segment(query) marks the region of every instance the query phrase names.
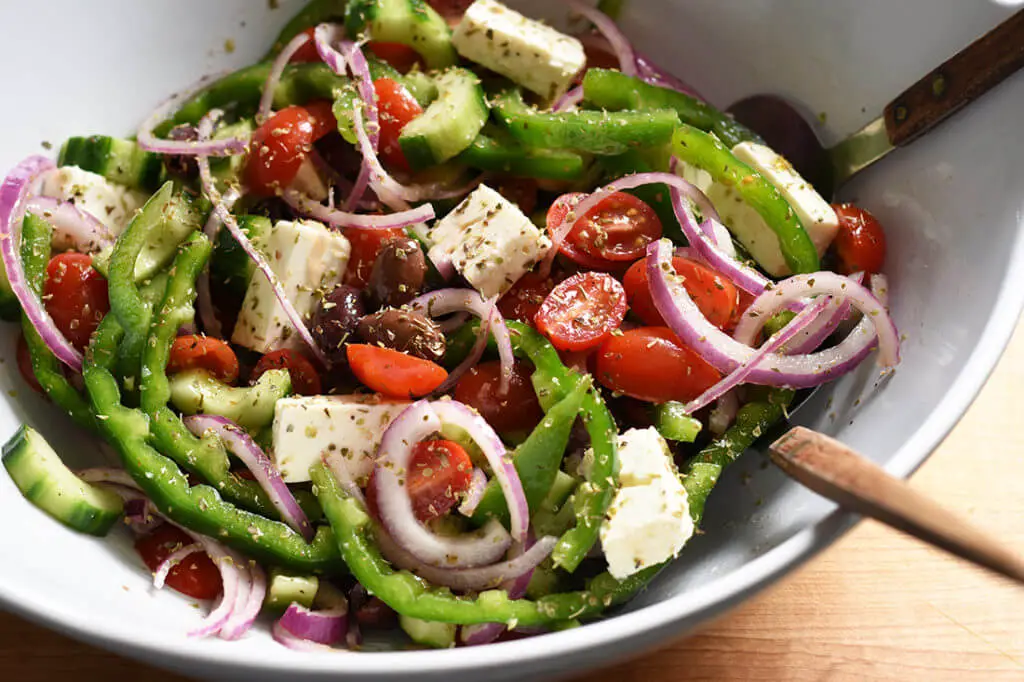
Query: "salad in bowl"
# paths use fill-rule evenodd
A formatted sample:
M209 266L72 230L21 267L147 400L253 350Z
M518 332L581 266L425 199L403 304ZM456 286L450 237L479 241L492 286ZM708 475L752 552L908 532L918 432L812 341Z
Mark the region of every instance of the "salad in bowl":
M280 644L302 650L359 649L371 633L401 630L418 646L476 645L574 627L600 617L644 588L699 532L704 506L724 468L783 419L798 394L874 361L887 373L899 364L900 338L886 308L885 237L878 220L854 205L830 205L780 154L635 49L603 12L574 0L565 7L580 19L576 33L565 33L492 0L458 3L415 0L313 0L287 24L263 61L201 82L160 104L130 137L86 136L65 140L56 159L30 156L10 171L0 188L0 313L22 328L17 361L26 381L114 454L118 464L71 471L38 431L24 424L3 449L3 466L27 499L72 529L101 536L125 526L155 583L207 604L189 635L236 639L264 620Z

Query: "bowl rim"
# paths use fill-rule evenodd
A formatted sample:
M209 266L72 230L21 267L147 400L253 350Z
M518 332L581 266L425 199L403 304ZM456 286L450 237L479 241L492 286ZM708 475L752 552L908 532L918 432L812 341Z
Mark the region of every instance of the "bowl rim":
M831 544L857 523L857 515L837 509L753 560L708 582L699 590L691 590L637 610L578 628L489 646L430 651L382 652L347 657L341 671L334 656L299 653L281 648L281 653L254 660L244 648L232 649L231 642L219 642L211 646L197 646L197 641L143 638L129 628L98 630L87 614L69 609L51 594L36 592L17 594L16 586L0 583L0 605L32 621L87 642L145 662L189 671L200 667L307 675L342 674L385 677L401 670L428 673L483 671L529 662L532 667L547 666L559 658L606 646L606 653L591 662L595 666L630 642L651 646L769 586ZM990 376L1016 328L1024 302L1024 288L1016 284L1024 280L1024 220L1018 212L1018 226L1007 268L991 314L981 333L980 340L939 404L884 467L891 474L906 478L921 465L959 421Z

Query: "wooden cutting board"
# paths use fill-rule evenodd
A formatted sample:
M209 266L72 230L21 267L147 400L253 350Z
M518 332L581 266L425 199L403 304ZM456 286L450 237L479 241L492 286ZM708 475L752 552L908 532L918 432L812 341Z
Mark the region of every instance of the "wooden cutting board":
M680 640L655 653L602 672L580 677L575 682L603 682L779 680L850 682L867 680L978 681L1024 680L1024 590L867 521L803 569L692 637ZM1024 329L1022 324L999 367L963 421L913 479L913 484L1018 547L1024 547ZM29 624L10 614L0 614L0 679L21 682L49 682L56 679L101 682L125 678L161 682L183 682L183 678L95 649Z

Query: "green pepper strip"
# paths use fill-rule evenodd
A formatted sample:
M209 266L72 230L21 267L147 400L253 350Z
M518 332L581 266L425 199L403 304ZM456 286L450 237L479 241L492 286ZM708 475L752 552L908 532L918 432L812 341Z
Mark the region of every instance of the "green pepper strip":
M733 187L741 199L756 211L778 238L780 249L791 271L798 274L816 272L820 267L819 258L814 244L790 205L774 186L752 168L739 160L716 138L694 127L682 123L672 138L672 153L681 160L708 172L716 183Z
M66 411L77 424L93 432L98 431L98 427L87 402L65 377L60 361L53 354L27 316L22 315L22 329L30 355L33 372L39 384L54 403ZM35 295L41 297L46 270L51 250L52 229L47 220L28 212L23 219L21 256L28 286Z
M292 38L309 28L324 22L339 21L344 19L347 0L311 0L295 15L284 25L273 44L271 50L264 56L264 60L272 60Z
M467 149L462 152L456 157L455 161L480 170L503 173L524 177L560 180L580 180L584 174L584 162L582 156L574 152L563 150L525 147L513 139L507 132L492 125L484 128Z
M679 121L678 115L673 110L627 111L615 112L583 111L544 113L526 105L519 90L509 88L494 98L492 111L514 137L529 148L568 149L602 155L620 154L632 148L659 146L668 143Z
M192 530L223 541L250 556L271 565L279 565L299 572L340 573L344 571L331 529L322 525L310 544L285 524L240 509L223 500L215 489L206 485L192 486L174 462L149 445L150 432L147 417L140 411L122 405L118 382L111 370L118 354L117 346L125 335L116 315L107 315L94 335L85 356L83 375L92 406L106 439L118 450L126 470L162 513L172 520Z
M551 489L562 462L574 422L579 415L584 395L590 387L590 379L586 376L567 396L552 407L523 443L516 448L513 457L513 463L519 475L531 515L537 510ZM496 480L491 480L471 520L481 526L492 518L496 518L508 527L509 521L508 505Z
M702 101L678 91L650 84L638 78L626 75L616 70L600 69L588 69L583 79L584 97L586 102L599 108L612 111L629 110L669 109L676 112L682 122L714 134L731 148L740 142L751 141L763 144L763 140L755 133L722 112Z

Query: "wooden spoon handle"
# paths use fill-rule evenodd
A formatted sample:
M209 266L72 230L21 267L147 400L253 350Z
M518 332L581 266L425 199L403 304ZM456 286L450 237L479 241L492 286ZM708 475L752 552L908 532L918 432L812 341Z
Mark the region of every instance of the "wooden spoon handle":
M921 79L898 96L885 108L884 117L889 140L895 146L905 145L934 127L964 106L982 95L1024 65L1024 10L1021 10Z
M874 463L832 438L803 427L795 427L770 446L772 460L789 475L809 488L851 510L873 518L940 548L1024 584L1024 560L994 538L974 527L915 490L902 480L892 477Z

